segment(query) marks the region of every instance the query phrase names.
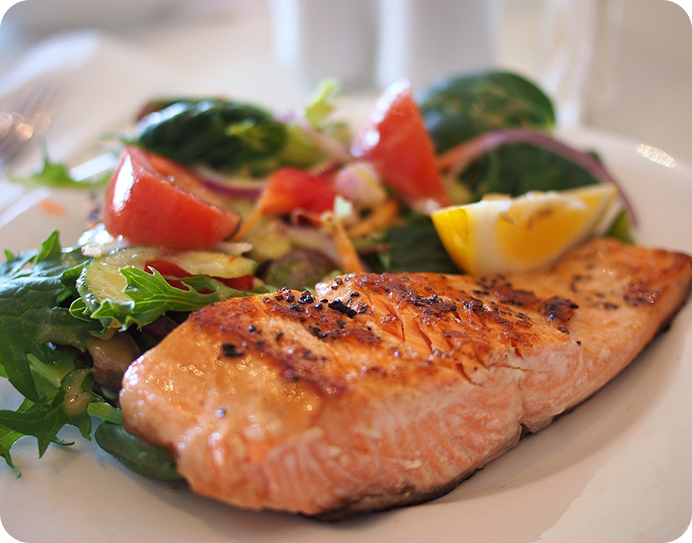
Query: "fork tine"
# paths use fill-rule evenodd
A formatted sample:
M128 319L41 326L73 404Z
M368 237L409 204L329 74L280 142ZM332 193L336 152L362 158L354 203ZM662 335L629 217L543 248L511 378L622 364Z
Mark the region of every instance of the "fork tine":
M35 127L35 133L42 134L47 130L47 126L50 122L54 113L56 112L57 108L56 106L60 103L65 91L54 81L53 81L44 94L41 107L38 107L31 120Z
M16 161L27 148L26 144L29 142L29 138L25 140L11 134L7 139L7 144L3 146L0 146L0 164L6 168Z
M9 130L5 123L0 138L0 168L7 169L31 147L30 142L45 132L49 126L52 116L63 93L55 78L48 74L43 77L35 80L21 88L6 99L4 105L0 107L0 113L5 112L4 120L8 120L7 114L11 120Z

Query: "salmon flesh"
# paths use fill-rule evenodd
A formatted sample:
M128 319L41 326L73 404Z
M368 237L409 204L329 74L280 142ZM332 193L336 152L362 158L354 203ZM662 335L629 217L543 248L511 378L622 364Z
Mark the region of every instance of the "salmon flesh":
M626 367L670 320L688 296L692 274L691 257L678 253L625 245L610 239L597 239L573 251L554 267L532 273L476 278L464 275L355 273L318 285L314 294L283 289L274 294L232 299L203 308L130 366L125 376L120 398L126 429L147 441L165 447L174 455L179 473L188 481L193 491L241 508L278 510L332 518L426 501L447 492L487 462L515 446L524 432L534 432L594 393Z

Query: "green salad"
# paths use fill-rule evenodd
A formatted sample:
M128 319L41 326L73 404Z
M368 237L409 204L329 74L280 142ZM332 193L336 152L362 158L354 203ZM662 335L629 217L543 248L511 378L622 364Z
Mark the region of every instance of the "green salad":
M169 452L141 442L122 427L118 399L121 379L132 361L159 342L194 311L215 302L284 287L308 291L321 280L350 272L460 272L442 243L430 215L437 209L475 202L493 192L515 197L530 191L555 191L614 181L596 154L577 150L553 138L555 114L551 100L529 80L508 72L484 72L444 78L415 94L405 79L391 84L373 104L372 114L363 126L352 127L333 118L338 104L338 84L329 80L320 85L305 107L280 115L258 106L218 97L157 99L145 104L130 133L121 135L117 165L98 179L74 179L65 165L46 158L41 170L19 182L96 191L99 197L94 221L75 247L62 247L58 232L46 232L47 238L37 250L15 254L7 251L0 267L0 374L24 397L23 403L0 410L0 455L13 470L11 448L18 440L32 435L42 456L51 444L69 446L59 435L65 424L77 427L85 439L95 438L100 447L137 472L165 480L179 477ZM627 210L614 217L611 230L622 238L629 238Z

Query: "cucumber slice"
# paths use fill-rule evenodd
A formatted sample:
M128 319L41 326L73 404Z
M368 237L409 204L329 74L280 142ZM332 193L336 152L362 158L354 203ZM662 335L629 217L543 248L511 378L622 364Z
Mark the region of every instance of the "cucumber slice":
M96 258L84 268L77 282L77 289L88 308L94 312L107 303L120 307L125 315L133 302L123 291L127 285L127 281L120 270L129 266L144 269L146 262L157 258L158 251L152 248L134 247L128 248L118 249L106 255Z
M134 267L144 270L149 262L160 261L174 264L193 276L200 274L218 278L235 278L255 274L257 263L243 256L236 256L214 251L179 251L146 247L129 247L116 250L106 255L96 258L84 268L77 282L78 291L88 309L93 315L101 310L113 320L111 326L120 326L118 319L126 316L131 312L133 301L124 291L127 281L121 270L127 267Z
M206 275L212 277L231 279L248 275L254 275L257 265L253 260L240 256L235 256L219 252L209 251L164 251L158 258L165 261L173 263L177 265L192 275Z

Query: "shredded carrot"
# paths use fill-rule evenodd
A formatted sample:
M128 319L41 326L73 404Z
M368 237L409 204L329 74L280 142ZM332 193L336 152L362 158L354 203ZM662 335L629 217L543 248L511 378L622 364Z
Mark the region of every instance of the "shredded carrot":
M243 238L248 232L253 229L263 216L263 211L260 207L256 207L250 215L243 219L238 230L236 232L231 239L233 241L237 241Z
M341 221L331 212L327 212L321 215L322 222L333 239L340 261L340 265L343 271L348 272L363 272L364 269L357 252L350 239Z
M398 216L399 209L399 205L396 200L390 199L380 206L373 210L371 214L361 221L350 227L347 232L350 237L363 237L380 230L389 226L395 221Z
M49 198L48 198L40 202L39 207L42 212L46 214L57 216L64 216L66 212L65 207L59 203Z

